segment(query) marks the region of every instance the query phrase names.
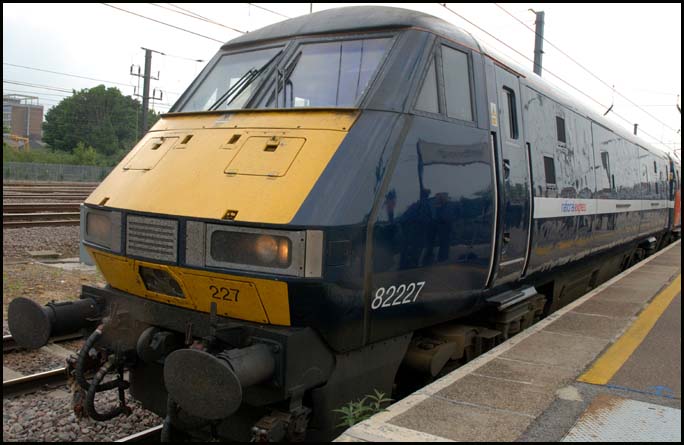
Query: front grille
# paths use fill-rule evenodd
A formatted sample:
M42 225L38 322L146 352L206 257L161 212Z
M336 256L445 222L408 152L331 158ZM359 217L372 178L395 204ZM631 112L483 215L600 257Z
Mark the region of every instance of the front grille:
M173 262L177 262L178 221L166 219L162 219L129 215L127 216L126 241L126 253L144 258Z

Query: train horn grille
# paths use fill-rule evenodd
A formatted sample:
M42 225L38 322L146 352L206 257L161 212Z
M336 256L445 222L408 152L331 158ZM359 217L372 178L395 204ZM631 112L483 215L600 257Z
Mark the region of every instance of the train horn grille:
M177 262L178 226L178 221L164 219L127 215L126 236L126 253L144 258L173 262Z

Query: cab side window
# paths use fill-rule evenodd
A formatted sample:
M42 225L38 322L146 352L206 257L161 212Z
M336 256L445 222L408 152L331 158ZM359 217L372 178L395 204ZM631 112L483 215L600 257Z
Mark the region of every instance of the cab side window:
M468 54L442 45L442 53L444 77L444 82L447 117L468 121L473 121L473 119L470 78L469 59Z

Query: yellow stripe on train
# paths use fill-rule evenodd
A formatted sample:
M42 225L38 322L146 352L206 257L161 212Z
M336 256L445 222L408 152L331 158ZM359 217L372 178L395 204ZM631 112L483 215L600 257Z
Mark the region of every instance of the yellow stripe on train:
M110 254L93 249L87 248L106 280L112 287L136 296L159 302L208 313L212 302L217 303L217 314L223 316L260 323L286 326L290 326L290 318L287 283L279 281L234 276L173 266L161 265ZM176 297L147 290L139 272L141 266L166 272L178 283L185 298Z

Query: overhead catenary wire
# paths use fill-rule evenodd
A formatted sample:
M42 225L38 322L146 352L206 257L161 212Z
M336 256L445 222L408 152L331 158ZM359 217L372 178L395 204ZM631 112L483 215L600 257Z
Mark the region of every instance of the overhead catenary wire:
M71 97L71 95L66 95L53 93L49 93L32 91L21 90L9 89L3 88L3 91L6 91L12 93L18 93L25 94L29 95L34 94L38 96L52 96L64 98Z
M63 96L64 98L73 97L74 91L79 92L79 90L73 89L69 90L64 88L53 86L48 85L38 84L23 82L12 80L7 80L3 79L3 83L22 86L32 88L45 89L45 90L61 92L68 93L73 94L68 96ZM41 93L37 92L32 94L48 94L46 93ZM162 105L171 105L169 104L159 104Z
M219 24L216 22L195 12L172 3L167 3L171 6L178 9L179 10L189 13L193 16L202 20L215 23L215 24Z
M63 88L45 85L40 84L36 84L6 79L3 79L3 83L5 83L17 85L30 87L35 88L51 90L69 93L72 93L72 90L70 90Z
M437 3L441 6L468 23L497 41L529 61L534 63L534 61L522 53L501 40L455 11L450 8L444 3ZM562 82L600 106L605 110L606 106L600 102L562 78L551 71L547 69L544 70ZM640 133L648 136L657 142L662 144L661 140L640 128ZM634 124L629 120L614 112L613 114L630 125Z
M184 11L190 12L191 14L169 8L165 6L154 3L150 3L150 5L154 6L173 12L186 16L222 27L242 34L246 32L223 24L207 18L200 16L200 15L174 5L173 6Z
M33 67L3 62L4 65L45 72L77 78L118 85L129 87L135 87L135 84L129 84L108 80L100 79L89 77L66 73L56 71ZM179 95L180 93L175 91L165 90L165 92ZM169 54L159 53L164 55L169 56ZM171 56L172 57L181 57L179 56Z
M137 13L105 3L100 3L103 5L143 18L166 26L182 31L216 42L223 44L226 41L220 40L191 31L184 28L169 24Z
M7 62L3 62L3 65L5 65L27 69L55 74L84 79L91 80L119 85L126 86L132 86L134 85L108 80L106 80L77 75L55 71L39 68L22 65L14 64Z
M205 62L205 60L201 59L194 59L182 56L175 55L158 51L159 54L165 56L180 59L194 62L201 63Z
M266 11L271 13L288 19L293 18L286 15L280 13L261 6L254 3L247 3L250 5L255 7Z
M523 22L497 3L494 3L497 7L527 28L529 30L540 37L551 46L592 76L606 86L610 88L618 95L626 100L631 104L636 107L661 124L672 131L676 132L676 130L660 120L649 112L618 91L612 86L600 78L590 70L555 45L547 39L540 35L533 29Z

